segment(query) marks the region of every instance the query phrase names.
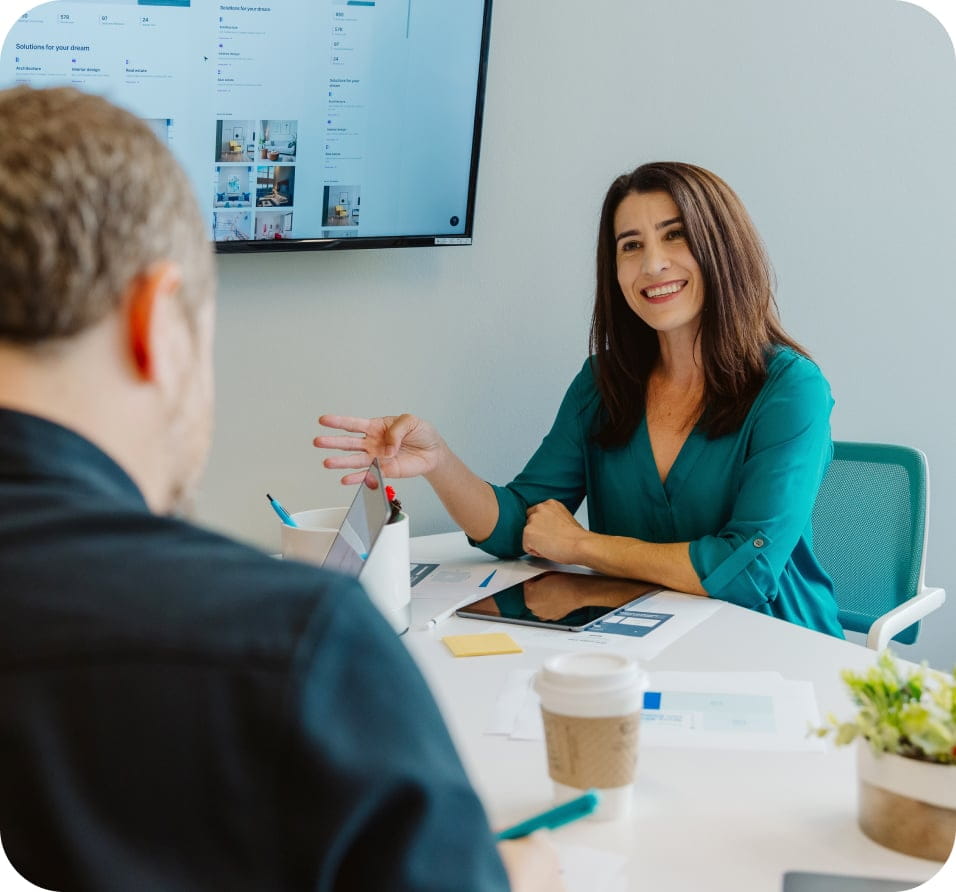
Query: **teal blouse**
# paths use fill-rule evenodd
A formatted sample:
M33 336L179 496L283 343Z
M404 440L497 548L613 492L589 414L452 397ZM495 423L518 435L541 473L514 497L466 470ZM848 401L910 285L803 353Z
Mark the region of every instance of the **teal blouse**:
M696 426L681 449L663 485L660 481L644 419L627 445L610 451L600 447L591 439L600 402L589 358L568 389L552 428L522 472L508 486L494 486L500 517L490 537L477 545L495 556L512 557L523 553L521 542L527 507L549 499L560 500L573 514L587 496L590 529L597 533L633 537L652 542L690 542L690 560L710 596L842 638L831 581L813 554L810 518L816 495L832 454L829 418L833 403L827 381L813 362L786 347L771 356L766 381L738 432L712 439Z

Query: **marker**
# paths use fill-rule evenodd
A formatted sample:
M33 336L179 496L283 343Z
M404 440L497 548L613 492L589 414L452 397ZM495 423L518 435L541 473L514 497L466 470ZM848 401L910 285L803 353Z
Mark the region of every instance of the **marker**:
M401 502L397 499L395 489L391 486L386 484L386 496L391 508L391 513L387 523L392 523L397 521L401 515L402 507Z
M596 790L591 789L579 797L557 806L501 831L496 834L496 840L514 839L526 836L540 829L554 829L592 814L598 806L600 799Z
M278 501L272 498L270 494L267 493L267 498L270 504L283 523L291 527L297 527L298 525L295 521Z

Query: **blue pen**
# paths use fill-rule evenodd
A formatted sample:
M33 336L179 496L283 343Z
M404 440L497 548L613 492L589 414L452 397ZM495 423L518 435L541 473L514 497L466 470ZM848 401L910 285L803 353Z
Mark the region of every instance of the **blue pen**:
M283 523L291 527L297 527L297 523L280 503L271 497L271 495L267 493L267 498L270 504Z
M495 575L498 570L493 570L483 581L478 584L478 587L487 587Z
M554 829L589 815L593 813L599 804L599 795L596 790L591 789L579 797L557 806L497 833L495 839L500 840L514 839L526 836L540 829Z

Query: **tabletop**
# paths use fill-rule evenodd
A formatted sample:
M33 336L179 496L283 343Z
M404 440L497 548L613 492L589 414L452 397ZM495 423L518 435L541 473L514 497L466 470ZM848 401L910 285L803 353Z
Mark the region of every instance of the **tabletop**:
M580 821L554 832L554 841L627 856L627 888L751 892L779 891L786 870L893 878L922 883L940 871L940 863L904 856L870 841L856 825L856 760L852 747L837 748L828 744L823 752L777 752L678 748L640 748L633 815L615 822ZM549 806L553 801L543 742L484 733L499 694L513 669L534 669L557 650L524 644L524 653L455 659L441 642L443 636L484 630L488 624L454 617L429 630L426 621L461 596L450 591L448 599L415 597L413 590L411 627L403 638L432 689L470 777L496 827L509 825ZM853 708L839 675L841 668L862 669L875 662L875 651L726 603L644 665L651 673L663 670L710 672L767 670L812 683L821 715L851 716ZM495 561L467 544L461 532L413 538L410 557L416 562Z

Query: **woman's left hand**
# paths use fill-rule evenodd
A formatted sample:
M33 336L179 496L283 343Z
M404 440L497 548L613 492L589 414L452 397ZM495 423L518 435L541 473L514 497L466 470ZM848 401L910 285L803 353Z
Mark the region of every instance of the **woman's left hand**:
M548 500L528 508L526 525L523 533L522 546L527 553L533 556L545 558L559 563L572 564L582 563L581 544L591 534L580 525L562 503L555 500Z

